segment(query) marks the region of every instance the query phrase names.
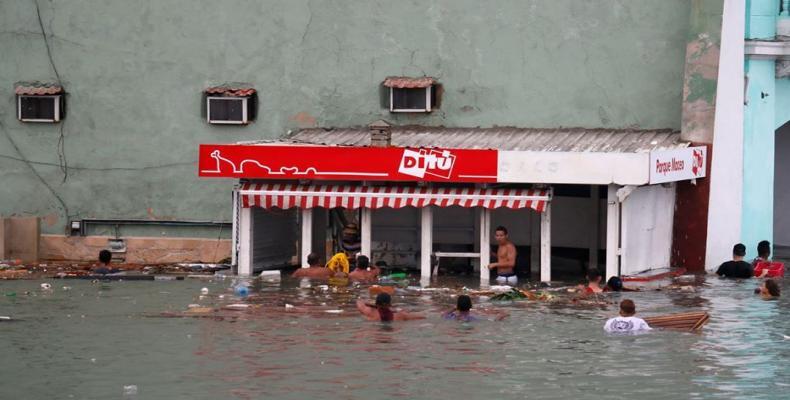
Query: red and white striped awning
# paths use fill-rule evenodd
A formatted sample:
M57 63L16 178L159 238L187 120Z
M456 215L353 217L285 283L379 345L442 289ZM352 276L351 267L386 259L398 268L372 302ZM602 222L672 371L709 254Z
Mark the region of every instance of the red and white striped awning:
M309 185L262 183L244 183L239 190L242 207L247 208L254 207L287 209L293 207L309 209L315 207L332 208L339 207L352 209L361 208L375 209L388 207L392 208L437 206L441 207L458 206L467 208L480 207L491 209L503 207L513 209L530 208L542 213L551 199L550 190L534 189L496 189L373 186L327 185Z

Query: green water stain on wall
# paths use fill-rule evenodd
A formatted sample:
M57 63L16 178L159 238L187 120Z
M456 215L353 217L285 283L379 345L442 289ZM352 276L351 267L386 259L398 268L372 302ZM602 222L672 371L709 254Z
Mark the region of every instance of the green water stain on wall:
M717 85L716 79L708 79L703 77L701 73L695 73L690 76L689 85L689 93L686 99L689 102L693 102L701 99L702 100L709 104L713 104L715 100Z

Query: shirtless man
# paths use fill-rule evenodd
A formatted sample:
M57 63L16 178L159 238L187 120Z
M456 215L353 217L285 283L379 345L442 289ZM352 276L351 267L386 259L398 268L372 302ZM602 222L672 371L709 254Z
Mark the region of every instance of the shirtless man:
M296 271L292 274L292 277L299 278L327 279L332 276L332 271L319 263L319 256L314 253L310 253L307 258L307 260L309 267L307 268L301 268Z
M380 321L384 322L397 321L402 321L418 319L425 319L424 315L416 313L411 313L404 311L393 311L391 308L391 296L386 293L379 293L376 298L375 305L370 305L361 299L357 299L357 308L360 313L370 321Z
M368 257L364 255L359 255L356 259L356 266L355 270L348 274L348 278L353 281L358 282L373 282L377 281L380 271L378 267L374 266L370 266L370 262Z
M517 277L515 273L515 263L517 252L514 244L508 238L508 232L506 228L502 226L498 226L495 230L495 239L498 245L497 256L497 262L489 264L488 269L497 269L497 276L496 281L501 284L513 285L517 284Z

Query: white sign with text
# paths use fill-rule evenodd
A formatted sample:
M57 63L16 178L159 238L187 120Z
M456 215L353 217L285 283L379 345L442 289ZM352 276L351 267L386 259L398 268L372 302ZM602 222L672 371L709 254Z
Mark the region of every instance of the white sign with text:
M689 147L689 148L655 151L650 152L650 184L688 180L706 177L707 153L706 147Z

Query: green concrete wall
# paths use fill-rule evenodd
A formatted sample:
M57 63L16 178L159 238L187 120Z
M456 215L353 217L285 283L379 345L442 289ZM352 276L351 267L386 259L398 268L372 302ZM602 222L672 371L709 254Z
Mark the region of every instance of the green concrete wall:
M682 116L681 137L685 140L696 143L711 144L713 140L719 59L721 40L723 5L723 0L690 0L691 7L688 19L689 28L687 35L683 89Z
M66 220L86 217L209 220L230 220L230 181L197 179L195 166L198 143L275 138L292 129L308 126L357 126L384 117L396 123L456 126L607 127L680 128L681 96L690 7L688 0L650 0L374 1L275 1L109 0L103 1L39 0L41 19L49 39L52 59L68 92L67 117L62 125L22 124L15 120L14 81L54 79L33 1L0 1L0 214L37 215L44 217L43 232L63 233ZM205 87L226 82L249 82L260 91L259 120L247 127L208 126L201 117L201 92ZM428 115L391 115L379 106L379 84L387 75L436 76L445 88L440 110ZM68 175L62 172L58 146L61 127Z

